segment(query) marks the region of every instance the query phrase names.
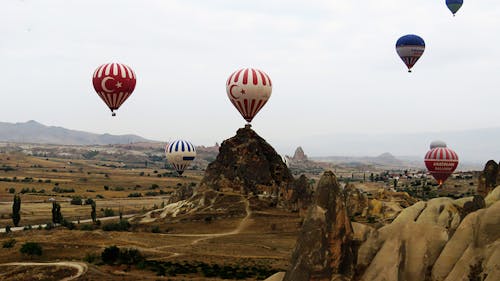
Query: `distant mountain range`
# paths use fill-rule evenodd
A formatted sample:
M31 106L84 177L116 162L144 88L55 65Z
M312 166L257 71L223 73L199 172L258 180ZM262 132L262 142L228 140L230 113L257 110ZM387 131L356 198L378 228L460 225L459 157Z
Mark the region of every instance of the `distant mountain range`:
M315 157L311 158L316 161L333 163L338 164L364 164L368 165L372 164L377 165L381 165L389 167L393 166L398 167L413 166L409 162L403 161L395 157L387 152L375 157L361 157L339 156Z
M294 141L300 144L310 155L314 155L313 159L324 158L323 156L330 155L337 157L342 156L361 158L378 155L384 152L389 152L398 159L404 161L417 161L423 164L423 158L425 154L429 149L429 144L434 140L440 140L444 141L457 153L462 164L483 166L488 160L492 159L498 162L500 159L500 128L472 129L471 130L415 133L373 134L362 133L356 134L320 135L298 138Z
M151 142L151 141L136 135L123 135L97 134L63 128L55 126L47 126L33 120L22 123L12 123L0 122L0 141L5 142L32 143L67 145L96 145L119 144L124 144L138 142Z

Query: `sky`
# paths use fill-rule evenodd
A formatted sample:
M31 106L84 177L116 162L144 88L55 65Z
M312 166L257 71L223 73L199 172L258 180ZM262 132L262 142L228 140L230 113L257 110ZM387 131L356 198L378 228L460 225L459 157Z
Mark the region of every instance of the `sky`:
M1 122L24 122L32 119L45 124L98 133L137 134L150 139L165 141L181 138L190 140L197 145L211 145L233 136L246 122L229 101L225 88L226 79L235 69L253 67L264 70L273 79L273 92L269 101L252 122L253 128L280 151L291 155L296 146L303 145L315 154L349 153L349 148L328 148L328 139L343 134L399 134L452 131L482 128L499 127L498 108L500 103L499 86L500 2L496 0L466 1L454 18L443 1L375 0L352 1L344 0L260 0L246 1L224 0L148 0L140 1L118 0L46 0L2 1L0 13L0 79L2 90ZM121 62L133 67L138 79L135 92L113 116L92 88L91 77L97 66L110 62ZM395 41L404 34L417 34L426 41L426 50L410 75L395 51ZM321 138L321 145L315 146L314 138Z

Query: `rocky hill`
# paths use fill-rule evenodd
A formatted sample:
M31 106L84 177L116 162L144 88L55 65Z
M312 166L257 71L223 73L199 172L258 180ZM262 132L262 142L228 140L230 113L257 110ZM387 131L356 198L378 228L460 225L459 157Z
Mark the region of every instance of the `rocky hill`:
M201 186L220 191L228 190L239 192L243 194L266 194L274 196L278 196L282 191L288 189L294 181L294 179L281 157L277 154L273 147L248 126L238 130L235 136L226 140L221 144L218 155L214 162L210 163L201 182Z
M12 123L0 122L0 141L7 142L32 143L58 144L63 145L96 145L119 144L123 144L137 142L149 142L149 140L136 135L121 135L97 134L80 131L72 130L60 127L52 126L47 126L32 120L24 123Z

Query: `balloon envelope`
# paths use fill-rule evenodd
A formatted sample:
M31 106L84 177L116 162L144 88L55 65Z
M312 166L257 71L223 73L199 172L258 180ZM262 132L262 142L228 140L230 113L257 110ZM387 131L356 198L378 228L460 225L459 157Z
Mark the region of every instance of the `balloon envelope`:
M226 85L226 91L229 99L247 122L251 122L255 116L267 102L271 95L272 91L272 84L271 80L267 74L261 70L250 68L245 68L233 72L228 79Z
M459 9L460 9L463 4L463 0L446 0L446 4L448 8L452 13L454 16Z
M134 91L136 83L136 76L132 69L126 65L118 63L108 63L100 66L94 71L92 82L96 92L112 111L117 110Z
M445 147L435 147L427 152L424 159L426 167L430 173L437 181L439 185L442 185L445 180L454 172L458 165L459 161L458 156L452 149Z
M412 68L422 55L425 49L425 44L424 40L420 37L416 35L409 34L401 37L397 40L396 45L396 50L398 54L407 67L410 73Z
M190 142L183 140L175 140L166 146L165 150L167 159L172 165L181 176L184 171L196 157L196 150L194 146Z

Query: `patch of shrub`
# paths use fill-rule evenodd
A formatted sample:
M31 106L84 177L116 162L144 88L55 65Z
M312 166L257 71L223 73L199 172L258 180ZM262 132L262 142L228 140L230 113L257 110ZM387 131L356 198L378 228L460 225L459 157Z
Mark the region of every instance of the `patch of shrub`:
M41 245L35 242L25 242L20 249L20 251L23 255L24 254L31 256L38 255L36 256L41 256L43 251Z
M102 230L107 231L127 231L129 230L131 226L129 222L125 220L122 220L117 223L109 223L105 224L102 226Z
M52 190L53 192L60 193L73 193L76 191L72 188L62 188L58 186L55 186Z
M14 239L10 239L8 240L3 242L2 247L5 248L13 248L17 241Z
M70 202L71 205L82 205L82 203L83 201L81 197L77 196L76 196L72 198Z
M100 209L104 212L104 216L107 217L111 217L115 215L114 211L110 208L105 208L107 209Z
M128 194L128 197L142 197L142 193L140 193L134 192L136 193L132 193Z

